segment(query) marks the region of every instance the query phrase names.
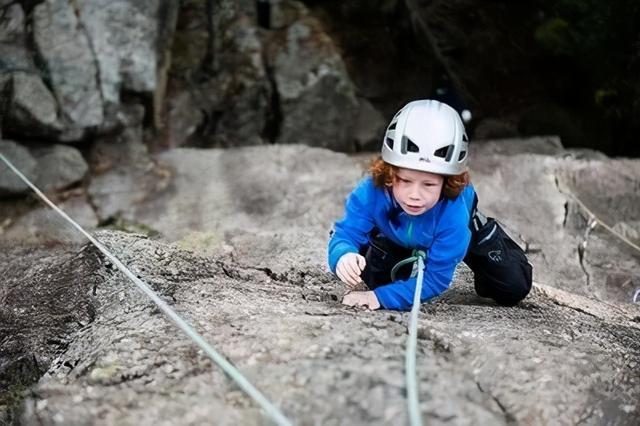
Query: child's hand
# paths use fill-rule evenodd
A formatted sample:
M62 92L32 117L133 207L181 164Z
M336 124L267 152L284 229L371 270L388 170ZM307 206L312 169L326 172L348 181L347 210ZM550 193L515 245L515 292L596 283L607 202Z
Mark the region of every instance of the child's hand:
M366 261L364 257L356 253L351 252L343 255L339 260L336 267L336 274L343 282L352 287L356 286L363 281L360 276L361 272L366 267Z
M356 292L351 292L345 295L342 301L343 304L350 306L366 306L371 310L375 310L380 308L380 304L377 297L373 291L354 291Z

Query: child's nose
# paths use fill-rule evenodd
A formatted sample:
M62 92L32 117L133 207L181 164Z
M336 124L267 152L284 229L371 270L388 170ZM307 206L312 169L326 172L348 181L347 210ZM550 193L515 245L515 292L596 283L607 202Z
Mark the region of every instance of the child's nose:
M416 200L420 198L418 186L412 186L409 193L409 197L412 199L416 199Z

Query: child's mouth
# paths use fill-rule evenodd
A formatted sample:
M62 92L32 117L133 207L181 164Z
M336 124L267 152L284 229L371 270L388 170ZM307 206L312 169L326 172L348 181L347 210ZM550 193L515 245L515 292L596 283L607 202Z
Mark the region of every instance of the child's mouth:
M415 212L422 210L423 207L421 206L414 206L406 204L405 203L405 207L410 211Z

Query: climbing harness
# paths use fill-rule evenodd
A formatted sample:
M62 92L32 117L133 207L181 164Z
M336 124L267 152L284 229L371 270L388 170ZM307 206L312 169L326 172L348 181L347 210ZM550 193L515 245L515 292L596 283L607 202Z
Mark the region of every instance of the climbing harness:
M424 268L424 261L426 254L424 251L413 249L412 256L397 263L393 268L391 274L392 280L395 281L396 274L400 267L410 263L417 262L417 277L412 309L410 314L409 335L407 341L405 357L405 372L407 388L407 400L410 424L414 426L422 425L418 396L418 390L416 376L416 358L417 336L417 324L423 280Z
M50 207L59 214L82 234L122 272L135 283L137 287L153 301L175 324L181 330L235 381L246 394L253 398L278 425L288 426L292 424L277 407L270 403L262 393L258 390L228 361L222 356L196 331L171 308L145 283L134 274L117 258L102 245L98 240L93 237L56 205L52 202L0 152L0 159L23 181Z

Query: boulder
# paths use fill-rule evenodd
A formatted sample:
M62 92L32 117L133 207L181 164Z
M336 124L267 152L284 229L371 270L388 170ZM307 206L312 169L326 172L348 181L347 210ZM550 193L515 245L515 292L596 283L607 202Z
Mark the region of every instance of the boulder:
M158 84L157 75L162 59L161 51L164 47L161 41L168 43L170 41L160 39L164 24L173 27L175 23L163 22L162 17L173 14L166 9L177 10L178 2L173 0L152 0L141 2L130 0L119 1L101 0L77 2L78 24L84 34L90 40L92 53L97 66L101 92L103 101L110 103L119 103L121 90L150 94L154 93Z
M43 206L35 208L11 221L6 230L0 230L0 240L6 244L11 243L16 246L25 245L56 245L61 243L68 244L84 244L88 241L80 232L67 222L48 206ZM67 198L62 199L54 197L53 200L65 213L86 230L91 231L98 226L97 216L83 193L73 194Z
M38 172L36 159L31 154L28 149L10 140L0 140L0 153L4 155L9 161L29 179L33 181L37 178ZM28 192L30 189L4 162L0 161L0 194L19 194Z
M311 16L304 16L271 38L269 49L269 66L272 70L282 118L276 142L286 144L296 144L300 143L342 151L352 151L356 148L352 138L354 123L358 109L358 104L355 94L355 88L347 73L345 65L331 38L327 35L319 21Z
M31 152L37 162L38 176L35 183L37 187L43 191L51 191L60 190L79 182L84 178L88 170L88 166L79 150L71 146L56 144L57 145L43 146L31 149Z
M51 136L63 129L58 119L58 105L55 98L46 86L39 75L33 73L15 72L12 76L12 96L9 103L8 112L8 127L14 132L18 132L22 135L29 136Z
M100 88L97 83L99 70L86 27L79 19L72 3L65 0L45 0L33 9L33 36L36 48L45 65L51 85L67 127L76 128L84 128L100 125L103 120L103 102Z
M2 0L0 3L0 8L2 8L2 13L0 13L0 43L10 43L21 42L24 40L25 32L25 14L21 5L17 2L10 0Z

